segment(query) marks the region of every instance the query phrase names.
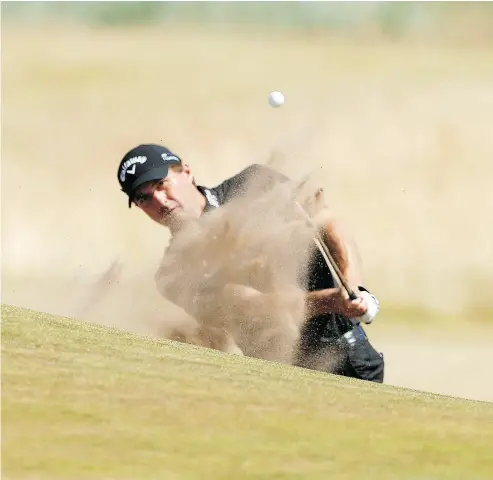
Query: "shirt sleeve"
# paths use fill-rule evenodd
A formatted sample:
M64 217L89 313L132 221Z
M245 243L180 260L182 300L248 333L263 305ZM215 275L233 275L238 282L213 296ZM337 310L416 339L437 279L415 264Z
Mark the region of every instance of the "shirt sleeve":
M289 178L273 169L260 164L252 164L234 176L226 180L222 185L224 200L227 201L237 196L256 190L261 194L266 192L273 188L278 183L290 182Z

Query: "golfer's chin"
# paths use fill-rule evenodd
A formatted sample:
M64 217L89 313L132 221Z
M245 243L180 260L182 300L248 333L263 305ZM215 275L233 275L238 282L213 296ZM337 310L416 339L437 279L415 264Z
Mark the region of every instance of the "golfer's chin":
M197 220L180 207L177 207L171 211L167 214L161 217L157 222L162 225L173 230L178 230L187 226L191 221Z

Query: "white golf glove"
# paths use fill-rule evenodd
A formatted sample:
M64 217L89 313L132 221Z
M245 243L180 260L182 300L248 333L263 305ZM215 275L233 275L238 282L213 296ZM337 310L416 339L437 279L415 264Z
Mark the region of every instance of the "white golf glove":
M360 323L371 324L375 318L379 311L379 302L377 298L373 295L367 291L360 289L360 296L365 299L368 308L366 312L362 316L352 318L351 321L354 323Z

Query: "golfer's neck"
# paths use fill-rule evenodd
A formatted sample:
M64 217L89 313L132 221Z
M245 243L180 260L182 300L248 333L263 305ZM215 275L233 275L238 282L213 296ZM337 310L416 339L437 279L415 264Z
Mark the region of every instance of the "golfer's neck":
M198 196L197 199L197 207L194 211L194 217L198 220L202 215L205 209L206 205L206 200L204 196L198 189L196 191ZM172 237L175 237L179 232L183 230L185 226L182 222L178 222L169 226L170 233Z
M207 202L205 197L197 188L196 191L198 198L197 218L200 218L202 215L205 209Z

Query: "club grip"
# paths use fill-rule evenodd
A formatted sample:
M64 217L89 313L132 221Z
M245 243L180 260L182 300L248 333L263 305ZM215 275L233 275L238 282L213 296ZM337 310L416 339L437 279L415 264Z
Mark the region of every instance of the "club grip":
M356 300L358 297L350 288L348 291L349 298L352 300Z

